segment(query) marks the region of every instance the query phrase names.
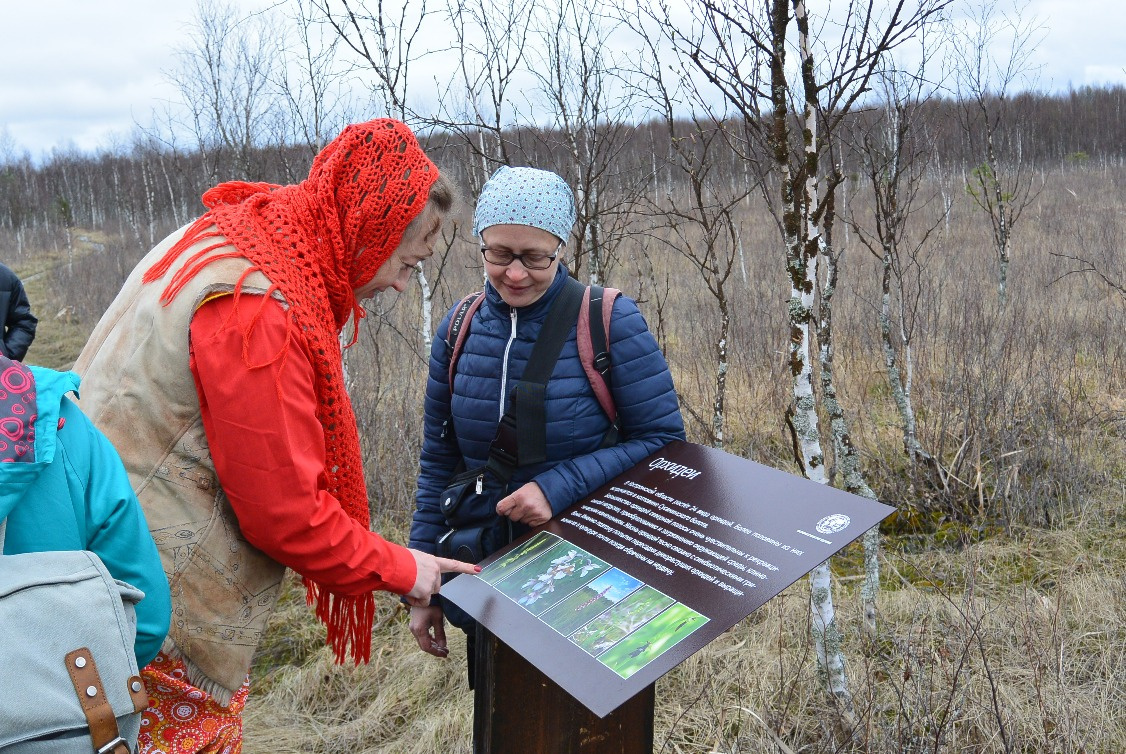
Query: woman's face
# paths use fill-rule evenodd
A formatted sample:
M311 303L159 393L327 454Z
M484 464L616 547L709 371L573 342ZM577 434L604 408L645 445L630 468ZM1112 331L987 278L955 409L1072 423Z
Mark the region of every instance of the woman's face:
M418 264L431 256L442 222L442 217L428 209L407 230L398 247L379 269L371 280L354 290L355 300L360 301L373 297L375 293L391 288L399 292L404 291Z
M558 258L553 260L547 268L540 270L529 269L516 257L507 265L493 264L485 258L485 268L489 281L508 305L515 308L527 306L535 302L547 291L554 279L559 262ZM491 226L481 231L482 244L487 248L520 256L550 256L556 254L560 246L560 239L548 231L533 226L500 224Z

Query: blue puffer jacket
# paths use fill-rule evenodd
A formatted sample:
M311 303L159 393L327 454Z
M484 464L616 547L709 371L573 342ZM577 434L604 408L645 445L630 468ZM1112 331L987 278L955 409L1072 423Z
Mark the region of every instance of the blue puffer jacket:
M617 446L599 449L610 422L600 406L581 365L573 325L545 391L547 462L517 469L508 489L512 491L533 480L541 487L555 515L672 440L685 438L684 426L668 365L635 302L620 295L615 301L609 330L612 392L622 425ZM445 341L453 309L443 319L432 347L426 391L424 435L415 512L410 535L410 547L433 553L437 539L448 529L437 502L461 461L468 470L483 465L512 391L519 381L547 313L566 280L568 272L561 265L551 286L533 305L512 310L491 285L486 284L486 298L474 316L457 365L452 399L448 379L449 357ZM506 493L497 491L483 503L481 515L496 518L495 504ZM443 423L452 416L453 438L442 438Z

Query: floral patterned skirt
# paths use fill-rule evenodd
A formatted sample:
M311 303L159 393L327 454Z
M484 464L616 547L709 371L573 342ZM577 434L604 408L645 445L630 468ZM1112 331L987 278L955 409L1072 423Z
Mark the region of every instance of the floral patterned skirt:
M183 661L160 653L141 673L150 699L149 706L143 713L138 744L138 754L239 754L242 749L242 713L249 691L249 678L235 693L229 706L222 707L210 695L191 685L187 679Z

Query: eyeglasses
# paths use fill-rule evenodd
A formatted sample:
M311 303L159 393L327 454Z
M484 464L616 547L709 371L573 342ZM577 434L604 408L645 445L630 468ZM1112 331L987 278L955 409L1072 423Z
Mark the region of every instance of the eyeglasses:
M557 257L565 242L561 242L552 254L533 253L527 252L516 254L511 251L484 246L481 247L481 251L486 261L497 266L507 267L515 260L519 260L524 267L531 270L546 270Z

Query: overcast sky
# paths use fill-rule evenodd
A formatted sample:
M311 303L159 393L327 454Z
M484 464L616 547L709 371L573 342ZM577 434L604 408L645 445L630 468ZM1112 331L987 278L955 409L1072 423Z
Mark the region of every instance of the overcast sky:
M0 0L0 16L3 20L0 51L0 144L39 157L56 147L90 151L127 141L136 123L149 124L153 110L176 94L164 75L175 67L174 52L194 14L194 0ZM1126 83L1126 3L1119 0L1031 0L1027 11L1041 21L1047 32L1034 60L1042 67L1038 88L1054 90L1109 83ZM248 8L266 7L272 0L238 0L237 5ZM813 0L813 10L826 1Z

